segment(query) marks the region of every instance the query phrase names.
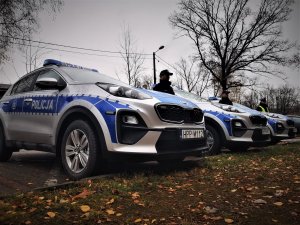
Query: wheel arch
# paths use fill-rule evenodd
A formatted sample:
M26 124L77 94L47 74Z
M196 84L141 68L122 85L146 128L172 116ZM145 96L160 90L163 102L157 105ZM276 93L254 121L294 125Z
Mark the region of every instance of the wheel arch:
M64 127L68 126L71 122L78 119L82 119L88 122L91 127L95 130L97 135L100 138L97 138L98 143L102 150L106 152L107 148L102 128L98 120L97 119L90 110L82 106L74 106L66 111L59 121L57 127L55 136L56 154L58 157L60 154L60 148L63 135ZM101 141L99 140L104 139Z
M205 117L205 124L207 124L211 126L216 129L216 130L220 135L222 144L224 144L226 140L226 137L224 132L222 128L219 123L214 120L213 119L209 117Z

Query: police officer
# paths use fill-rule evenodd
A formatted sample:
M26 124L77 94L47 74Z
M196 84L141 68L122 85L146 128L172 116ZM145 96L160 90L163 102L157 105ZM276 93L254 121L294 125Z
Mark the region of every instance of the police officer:
M227 90L224 90L221 95L221 100L218 102L222 104L233 105L232 101L229 99L228 94L231 92Z
M160 82L156 85L154 86L153 90L162 92L167 93L174 95L175 95L173 88L171 86L171 82L169 80L171 75L173 75L173 73L171 73L167 70L162 70L160 73Z
M265 112L269 112L268 106L266 102L266 98L265 97L260 100L260 104L257 106L256 110L258 111Z

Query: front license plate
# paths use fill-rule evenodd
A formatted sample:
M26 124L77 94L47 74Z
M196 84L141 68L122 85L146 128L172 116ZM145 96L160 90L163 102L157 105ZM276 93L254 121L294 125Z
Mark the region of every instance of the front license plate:
M204 130L202 129L186 129L181 131L181 139L199 139L204 138Z
M263 128L262 131L262 135L269 135L270 133L270 132L269 128Z

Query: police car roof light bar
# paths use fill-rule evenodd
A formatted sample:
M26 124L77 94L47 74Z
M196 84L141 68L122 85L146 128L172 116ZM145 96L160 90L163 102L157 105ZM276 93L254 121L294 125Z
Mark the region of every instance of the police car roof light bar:
M46 59L43 64L43 66L51 65L62 66L75 68L79 69L90 70L88 71L98 72L98 70L84 67L68 63L62 62L57 60L51 59Z

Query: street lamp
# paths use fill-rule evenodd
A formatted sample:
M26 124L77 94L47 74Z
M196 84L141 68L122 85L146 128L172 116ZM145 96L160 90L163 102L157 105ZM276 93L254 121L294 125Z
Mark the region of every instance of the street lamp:
M155 56L156 52L157 52L162 49L164 48L164 46L160 46L158 50L154 52L153 53L153 65L154 79L154 84L156 84L156 65Z

